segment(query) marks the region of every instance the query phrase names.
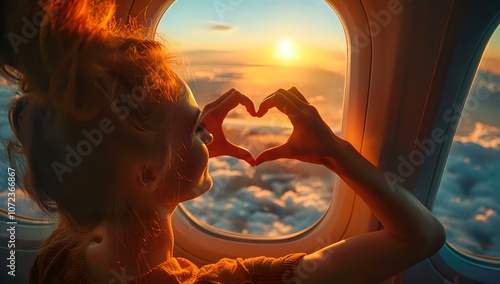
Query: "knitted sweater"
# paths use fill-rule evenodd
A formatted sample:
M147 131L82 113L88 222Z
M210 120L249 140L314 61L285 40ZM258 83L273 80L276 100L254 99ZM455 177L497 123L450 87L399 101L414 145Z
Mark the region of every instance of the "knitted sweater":
M262 257L229 259L225 258L216 263L198 267L187 259L181 258L171 258L155 267L148 272L137 277L131 275L127 275L126 271L114 271L115 278L108 283L181 283L185 284L198 283L263 283L294 283L294 268L305 253L297 253L278 258ZM81 235L64 225L60 225L45 242L30 271L30 283L93 283L85 267L84 256L85 246L81 245L83 241Z

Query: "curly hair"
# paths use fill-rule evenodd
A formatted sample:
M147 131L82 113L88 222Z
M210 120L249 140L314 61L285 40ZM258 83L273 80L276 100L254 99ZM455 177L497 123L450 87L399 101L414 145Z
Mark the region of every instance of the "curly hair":
M125 156L139 160L145 157L155 158L164 165L172 165L174 156L183 148L175 128L178 107L177 103L183 87L175 73L171 69L172 59L168 50L164 45L144 38L145 32L136 25L119 23L113 20L115 5L106 0L58 1L53 0L36 7L28 2L19 12L13 8L17 17L36 14L42 15L38 35L23 45L19 45L17 54L10 48L2 48L0 59L2 75L18 82L22 94L13 100L9 113L9 120L15 136L8 146L8 154L12 163L24 168L22 187L46 212L56 212L79 230L85 231L105 220L111 220L117 231L121 231L123 240L147 240L146 236L139 234L153 234L155 229L154 216L149 216L131 204L131 171ZM6 35L14 33L20 28L12 15L0 24ZM4 47L7 40L3 38L0 43ZM142 244L134 244L139 252Z

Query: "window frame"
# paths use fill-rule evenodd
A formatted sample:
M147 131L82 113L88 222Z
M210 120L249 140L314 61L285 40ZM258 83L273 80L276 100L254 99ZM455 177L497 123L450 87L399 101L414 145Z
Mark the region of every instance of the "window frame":
M414 193L431 209L437 195L459 120L452 120L446 123L441 119L446 112L450 110L461 115L476 76L482 56L489 41L496 29L500 29L500 11L487 16L478 13L485 10L472 10L470 15L464 22L472 27L468 30L461 30L456 45L463 48L454 50L455 54L450 65L456 67L450 69L438 108L436 118L431 129L445 129L445 139L441 145L441 149L431 156L431 163L425 163L416 181L417 192ZM440 250L426 262L421 263L412 268L415 271L425 272L430 269L437 272L442 278L455 283L469 283L474 280L483 283L492 283L493 279L500 279L500 261L484 256L474 255L454 246L447 241ZM470 33L483 33L471 40ZM424 189L429 185L430 181L430 190L425 193ZM458 89L455 82L462 82ZM403 283L414 283L408 279ZM479 17L483 20L475 22ZM424 267L430 265L429 269ZM430 174L432 178L428 179Z
M377 228L378 224L373 218L365 203L340 179L336 179L336 190L332 196L333 201L325 215L314 226L290 238L277 240L252 238L234 238L227 234L215 234L199 227L178 208L173 212L172 221L175 231L175 251L177 256L188 257L198 264L203 264L213 262L223 257L250 257L260 255L279 256L298 251L311 252L349 236ZM365 124L370 76L371 45L359 52L349 52L349 44L357 31L351 27L367 25L368 21L363 7L361 3L346 5L340 0L325 0L341 20L345 32L348 48L348 53L344 94L344 109L341 133L342 137L347 140L360 152ZM161 0L151 2L152 7L147 9L145 18L149 18L153 37L161 18L176 0L168 0L160 4ZM140 11L133 2L131 9L133 15L133 11ZM260 246L255 246L256 241ZM199 257L205 256L206 260Z
M43 241L48 237L57 226L59 222L59 219L44 219L28 217L21 215L15 215L15 220L13 221L9 219L9 214L6 209L0 208L0 233L1 231L0 238L4 239L8 239L7 230L11 225L15 225L16 229L15 233L16 237L16 251L29 252L37 252L41 249ZM2 246L0 249L4 249ZM5 244L7 244L6 240Z

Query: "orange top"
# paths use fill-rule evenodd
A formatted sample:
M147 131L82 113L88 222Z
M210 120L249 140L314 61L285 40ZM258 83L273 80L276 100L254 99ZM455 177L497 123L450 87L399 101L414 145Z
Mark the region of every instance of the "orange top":
M133 283L232 283L236 284L245 283L295 283L293 276L296 263L306 254L302 253L297 253L278 258L258 257L243 259L239 258L235 259L231 259L225 258L214 264L210 264L199 268L189 261L182 258L172 258L161 264L149 272L130 282Z
M295 266L306 253L297 253L278 258L258 257L243 259L239 258L233 259L224 258L214 264L206 265L200 268L185 258L172 258L157 266L147 273L137 277L127 275L125 271L111 273L115 276L109 283L221 283L294 283L293 279ZM30 283L93 283L85 267L84 260L84 252L85 248L82 244L81 234L75 232L66 226L60 225L45 242L30 271Z

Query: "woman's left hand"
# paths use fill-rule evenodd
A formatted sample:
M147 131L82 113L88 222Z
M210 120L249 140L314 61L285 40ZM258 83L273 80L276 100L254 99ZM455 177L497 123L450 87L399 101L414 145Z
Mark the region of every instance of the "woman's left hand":
M275 107L280 111L287 115L293 126L293 130L286 143L266 150L259 154L255 159L255 166L259 165L265 162L282 158L295 159L311 163L320 164L328 166L329 158L338 158L335 154L338 150L343 140L337 137L323 120L315 107L309 104L305 97L294 87L287 90L280 89L265 99L261 104L257 113L257 117L261 117L265 115L269 109Z
M255 108L252 101L247 97L235 89L231 89L213 102L205 106L201 114L200 121L213 136L213 141L207 145L209 151L210 157L215 157L225 155L232 156L244 160L253 166L255 162L253 155L245 148L236 145L227 140L227 139L222 128L223 121L229 112L240 104L246 107L247 110L250 115L255 116L256 114Z

